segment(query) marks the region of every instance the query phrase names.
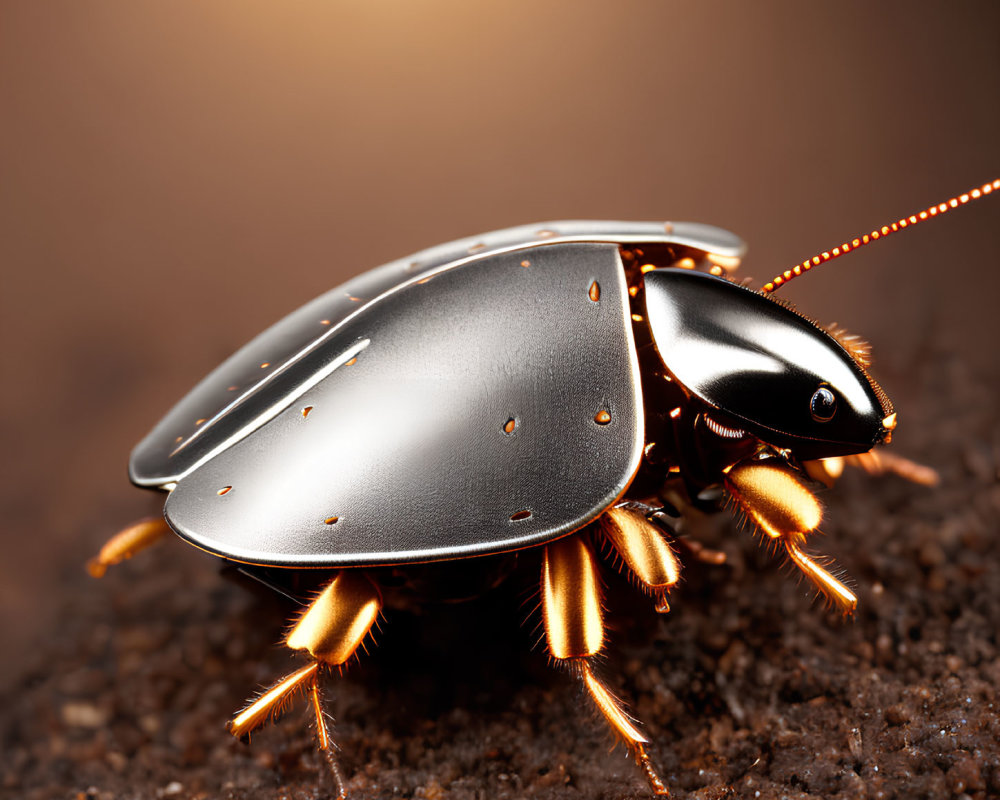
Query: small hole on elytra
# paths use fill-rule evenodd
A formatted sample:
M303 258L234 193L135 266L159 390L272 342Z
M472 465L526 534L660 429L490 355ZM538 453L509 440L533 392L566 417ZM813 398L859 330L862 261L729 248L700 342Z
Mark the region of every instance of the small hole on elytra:
M509 517L511 521L518 521L530 518L532 516L532 512L526 509L517 512Z
M528 268L532 265L531 264L530 260L525 260L521 261L520 266L524 268Z
M220 496L226 495L228 493L232 490L232 486L225 486L218 490L217 494Z
M607 425L611 420L611 416L609 412L605 410L601 410L595 415L594 420L597 424L602 425Z
M503 427L503 432L508 435L513 433L516 427L516 420L513 418L509 418L506 422Z
M310 413L313 409L313 406L308 406L303 408L301 413L302 413L303 418L307 418Z
M331 516L324 520L325 524L330 525L336 524L340 518L337 516Z

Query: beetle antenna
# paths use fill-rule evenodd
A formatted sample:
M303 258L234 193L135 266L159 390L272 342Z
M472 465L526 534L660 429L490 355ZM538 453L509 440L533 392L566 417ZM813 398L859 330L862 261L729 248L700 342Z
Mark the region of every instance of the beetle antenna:
M852 251L904 228L910 227L930 218L936 217L962 205L1000 189L1000 178L960 195L872 231L832 249L818 254L775 277L760 290L765 293L771 293L791 280L816 266Z

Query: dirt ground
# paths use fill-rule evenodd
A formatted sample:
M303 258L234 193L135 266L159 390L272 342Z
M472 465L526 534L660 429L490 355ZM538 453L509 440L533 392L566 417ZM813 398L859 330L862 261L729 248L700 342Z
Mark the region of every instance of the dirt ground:
M670 614L659 618L622 578L607 571L611 646L601 672L632 707L653 740L652 755L677 798L986 798L1000 794L1000 724L994 704L1000 680L996 629L1000 620L1000 482L1000 428L996 401L997 377L973 372L944 347L921 355L921 366L894 377L910 396L902 416L911 433L906 454L937 466L943 483L932 491L894 479L849 474L824 497L829 513L818 548L832 555L854 578L862 605L853 622L829 611L724 514L697 521L686 532L727 551L724 567L688 562ZM247 746L232 739L222 725L248 695L298 664L277 643L292 604L222 577L214 559L172 540L113 570L99 583L80 572L69 579L59 623L2 697L3 796L14 798L319 798L330 789L301 703ZM513 575L499 588L472 602L388 613L376 649L326 686L351 798L617 798L649 796L638 772L612 741L568 676L548 669L530 612L538 567L537 552L526 551Z

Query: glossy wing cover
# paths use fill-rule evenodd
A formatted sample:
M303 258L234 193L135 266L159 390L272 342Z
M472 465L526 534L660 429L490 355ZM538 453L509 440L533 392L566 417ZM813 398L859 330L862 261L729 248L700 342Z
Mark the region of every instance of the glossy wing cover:
M525 246L523 229L491 234L485 245L459 243L465 251L430 251L417 261L393 262L317 299L256 339L195 388L134 451L130 469L136 484L172 488L164 512L173 529L197 546L242 562L289 566L359 565L428 560L503 551L546 541L576 529L597 516L624 491L639 465L643 428L641 394L624 274L617 244L623 233L573 231ZM743 245L723 231L691 225L692 237L723 255L739 255ZM664 241L663 226L653 238L648 223L634 237ZM596 281L601 291L596 303L589 289Z

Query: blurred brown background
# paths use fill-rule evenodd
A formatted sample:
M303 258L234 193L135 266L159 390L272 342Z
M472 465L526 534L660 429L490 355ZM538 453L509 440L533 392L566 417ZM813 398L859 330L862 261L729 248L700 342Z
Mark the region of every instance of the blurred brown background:
M59 636L59 618L76 592L102 590L83 575L83 562L115 528L155 509L158 499L129 487L124 470L129 450L168 407L224 356L284 313L357 272L431 244L524 222L563 218L684 219L715 223L741 234L752 246L744 271L760 280L823 248L997 176L1000 109L1000 7L996 2L924 3L473 3L387 2L5 3L0 7L0 319L2 469L0 591L1 678L9 681L32 642ZM789 287L786 295L823 321L837 321L872 338L886 387L902 409L899 447L906 452L906 374L927 344L945 337L985 379L996 373L1000 198L993 198L835 264Z

